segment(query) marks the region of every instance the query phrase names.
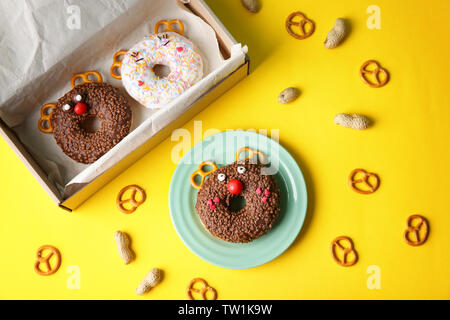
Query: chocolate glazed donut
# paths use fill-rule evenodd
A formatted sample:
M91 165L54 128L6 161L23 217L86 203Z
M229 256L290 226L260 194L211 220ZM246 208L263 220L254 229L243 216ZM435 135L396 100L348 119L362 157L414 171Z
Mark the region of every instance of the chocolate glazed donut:
M85 83L75 87L58 100L56 106L51 115L51 122L53 129L53 134L56 142L63 152L75 161L86 164L92 163L98 159L123 139L130 131L132 120L132 111L125 97L116 88L104 83ZM101 122L100 128L94 132L87 131L84 127L83 124L96 116Z
M261 174L262 165L241 160L221 168L213 172L203 184L197 195L196 210L203 224L212 235L224 241L242 243L253 241L271 229L280 212L280 192L277 184L273 176ZM232 204L239 196L243 197L246 203L244 207L236 212L233 211Z

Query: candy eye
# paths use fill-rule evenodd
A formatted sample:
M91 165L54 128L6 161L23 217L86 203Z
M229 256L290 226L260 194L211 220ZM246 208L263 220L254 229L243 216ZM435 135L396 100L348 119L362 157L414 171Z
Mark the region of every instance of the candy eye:
M246 171L246 168L242 166L241 166L237 167L237 169L238 173L242 174L243 173Z
M72 107L68 104L64 104L66 105L63 105L62 109L65 111L69 111L71 108Z
M82 96L78 94L78 95L75 96L75 101L79 102L82 101Z
M222 173L218 174L218 180L220 181L224 181L226 179L226 175Z

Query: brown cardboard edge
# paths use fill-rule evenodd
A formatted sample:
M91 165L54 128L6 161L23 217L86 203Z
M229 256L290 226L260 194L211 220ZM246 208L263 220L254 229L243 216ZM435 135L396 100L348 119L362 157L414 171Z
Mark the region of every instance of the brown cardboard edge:
M208 6L205 1L201 0L192 0L188 3L184 4L184 6L196 15L203 19L207 23L212 27L216 34L219 43L219 47L224 58L227 59L232 55L230 50L233 45L237 43L237 42L228 31L226 27L223 24Z
M84 186L72 196L64 200L60 205L70 210L74 210L98 191L155 147L169 137L171 133L174 129L179 128L189 121L198 113L205 109L211 103L249 74L249 58L247 54L244 63L237 68L226 77L216 84L206 92L198 99L178 118L162 129L144 143L138 147L108 170L103 173L92 181ZM215 96L210 93L222 85L225 85L223 92L218 92ZM239 73L241 70L242 74Z
M58 190L50 180L45 172L34 159L30 153L25 147L15 133L8 127L4 121L0 117L0 134L9 146L42 187L55 203L58 204L63 200Z

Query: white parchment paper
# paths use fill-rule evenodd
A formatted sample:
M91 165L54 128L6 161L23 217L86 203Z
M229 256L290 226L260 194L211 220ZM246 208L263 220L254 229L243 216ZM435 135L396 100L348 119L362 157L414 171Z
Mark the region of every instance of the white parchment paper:
M16 133L41 166L55 182L66 198L108 169L180 115L205 92L242 63L245 57L240 45L233 47L231 57L226 61L222 58L214 31L209 25L173 0L74 0L70 1L52 0L18 0L0 2L0 18L3 24L0 30L0 54L3 58L0 69L0 116ZM103 81L121 89L130 102L133 112L133 131L122 141L96 162L89 165L79 164L65 155L56 144L52 134L44 134L37 130L37 122L40 116L40 107L47 103L54 103L71 88L70 81L73 74L90 70L100 71ZM109 71L114 53L123 49L127 49L147 35L153 33L154 24L161 19L181 19L185 27L185 36L197 45L205 62L204 79L162 109L154 111L147 109L131 98L123 88L121 81L110 76Z

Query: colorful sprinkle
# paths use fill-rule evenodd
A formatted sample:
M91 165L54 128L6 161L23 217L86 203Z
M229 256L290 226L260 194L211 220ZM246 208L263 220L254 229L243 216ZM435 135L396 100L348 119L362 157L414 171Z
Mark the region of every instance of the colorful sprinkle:
M163 34L155 34L145 37L144 40L132 47L124 57L121 69L122 81L127 91L132 97L145 106L152 109L157 109L171 101L203 78L203 63L202 58L192 42L176 33L171 32L167 32ZM170 73L167 77L159 78L151 69L158 64L170 67ZM138 56L144 59L138 63L135 59Z

